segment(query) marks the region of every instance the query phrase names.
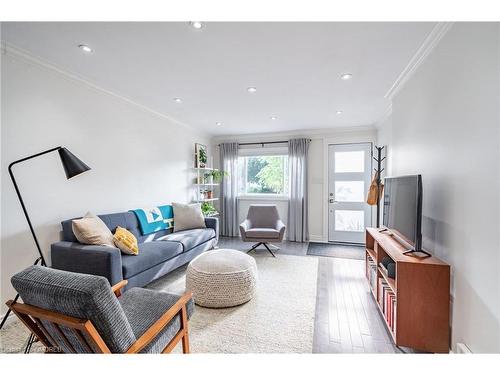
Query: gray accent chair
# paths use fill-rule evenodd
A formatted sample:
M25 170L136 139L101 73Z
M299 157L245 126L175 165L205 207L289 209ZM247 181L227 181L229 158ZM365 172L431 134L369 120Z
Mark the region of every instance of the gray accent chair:
M270 243L281 243L283 239L286 227L280 218L276 205L258 205L250 205L246 220L239 225L241 237L244 242L256 242L248 252L255 250L262 244L274 258L275 256L271 248L278 250L280 249Z
M181 339L184 353L189 353L188 326L188 319L193 314L194 306L190 291L182 296L140 288L132 288L121 295L121 289L126 283L126 279L112 288L105 277L61 271L39 266L31 266L12 277L11 282L24 302L8 301L7 305L50 352L77 353L166 353L171 351Z
M104 276L113 285L124 279L129 280L125 289L133 287L141 287L189 262L198 255L214 247L218 243L219 227L217 218L205 218L206 228L186 230L173 233L171 229L163 230L147 235L142 235L138 219L132 211L102 215L98 215L113 233L117 226L127 229L137 237L139 249L139 255L122 254L118 248L102 246L87 245L79 243L72 230L72 220L66 220L62 222L62 241L51 244L51 264L52 268L69 271Z

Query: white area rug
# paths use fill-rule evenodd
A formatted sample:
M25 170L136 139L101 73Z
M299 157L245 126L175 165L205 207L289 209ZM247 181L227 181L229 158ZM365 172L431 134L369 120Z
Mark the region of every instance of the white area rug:
M195 353L312 353L317 280L318 258L312 257L278 255L274 258L264 254L254 255L258 269L258 283L256 296L245 304L232 308L210 309L197 306L189 323L191 351ZM185 275L183 269L174 272L150 284L148 288L182 294L185 289Z
M191 353L312 353L318 265L318 258L312 257L278 255L275 259L263 253L254 255L258 268L258 283L256 296L245 304L236 307L221 309L210 309L197 306L189 324ZM0 332L0 352L22 352L24 343L29 333L20 322L16 321L10 324ZM148 285L147 288L181 294L185 291L185 267L183 267ZM35 344L32 352L40 352L42 349L40 344ZM174 352L181 353L180 344Z

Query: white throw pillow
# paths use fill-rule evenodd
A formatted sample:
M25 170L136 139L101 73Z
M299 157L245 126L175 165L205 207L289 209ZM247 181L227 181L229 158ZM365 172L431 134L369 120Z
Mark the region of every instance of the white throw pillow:
M201 210L201 203L190 204L172 203L173 208L174 220L174 232L189 229L206 228L204 217Z
M113 239L113 234L103 221L99 217L89 212L82 218L74 220L72 222L72 229L75 236L79 242L83 244L96 245L115 247Z

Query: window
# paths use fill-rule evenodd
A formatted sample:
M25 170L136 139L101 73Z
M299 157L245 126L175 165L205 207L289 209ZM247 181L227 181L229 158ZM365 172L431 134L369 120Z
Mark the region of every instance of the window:
M265 155L255 156L240 156L238 160L239 188L239 195L265 194L272 195L288 195L288 155Z

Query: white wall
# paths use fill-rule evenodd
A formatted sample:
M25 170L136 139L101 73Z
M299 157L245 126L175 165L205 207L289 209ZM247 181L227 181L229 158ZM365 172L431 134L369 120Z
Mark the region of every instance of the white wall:
M369 142L375 142L376 138L375 128L370 127L309 131L301 133L297 132L290 132L259 134L238 137L232 136L213 138L212 147L214 155L214 163L218 165L218 143L231 141L244 142L258 142L287 140L291 138L305 137L311 139L309 150L308 173L309 207L309 232L311 241L322 242L328 242L328 212L327 207L328 193L327 176L328 144L335 144ZM267 199L265 201L245 198L239 202L238 213L241 220L245 217L250 204L267 203L273 203L277 205L282 219L287 220L288 206L288 201Z
M67 181L56 152L16 166L14 171L45 254L49 255L49 245L59 239L60 221L85 214L89 210L95 213L106 213L124 211L128 209L177 201L184 202L190 201L194 193L191 186L194 178L192 168L195 141L208 144L207 135L197 134L188 127L181 125L116 96L95 88L60 72L9 53L2 56L2 130L1 166L2 170L1 201L2 230L1 237L1 301L5 301L15 295L9 280L14 273L31 264L36 258L36 251L10 180L6 178L8 162L59 145L65 146L90 166L93 170ZM2 313L6 309L2 302Z
M423 227L424 247L452 265L452 349L456 348L456 342L463 342L474 352L500 352L500 244L499 240L500 140L499 90L500 86L499 35L498 24L456 23L448 32L415 73L393 99L392 127L390 121L378 131L381 141L388 142L391 152L392 174L397 175L420 173L423 177L424 200L423 211Z

